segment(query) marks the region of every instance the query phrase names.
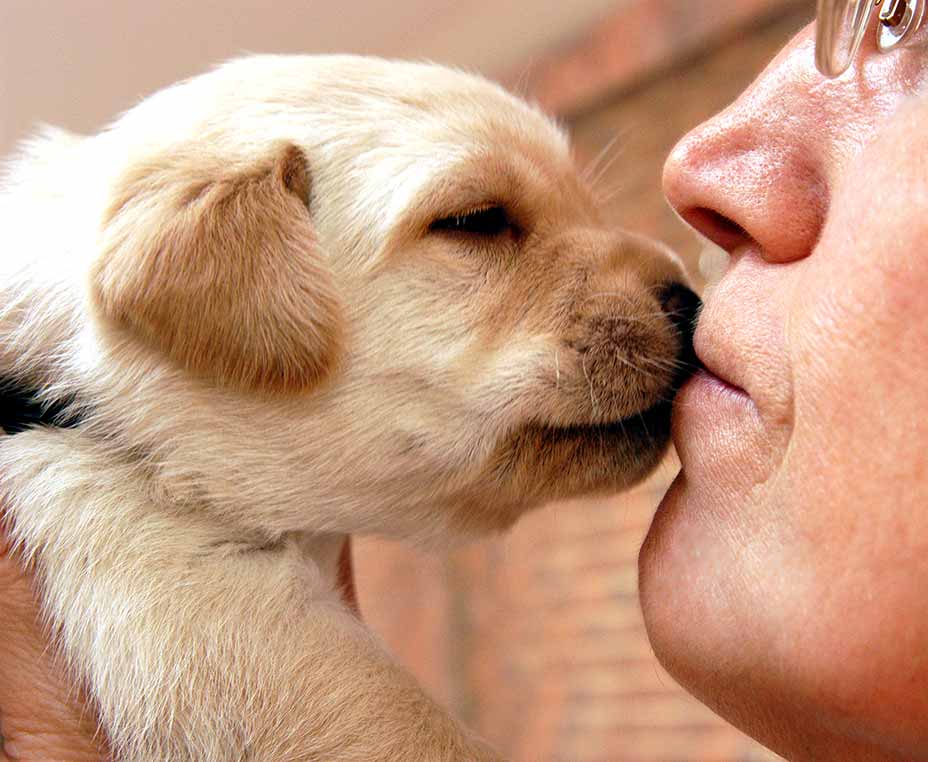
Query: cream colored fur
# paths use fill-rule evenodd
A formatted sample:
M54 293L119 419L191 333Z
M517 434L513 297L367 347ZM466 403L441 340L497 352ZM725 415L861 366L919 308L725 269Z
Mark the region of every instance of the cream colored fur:
M645 477L660 457L668 437L666 403L681 344L656 295L683 275L670 256L645 241L612 230L574 164L564 135L540 113L481 79L434 66L353 57L266 57L239 60L152 96L93 138L46 130L10 165L0 195L0 374L40 387L49 400L73 397L84 422L76 429L38 428L0 440L0 495L14 542L40 581L44 605L65 662L92 697L117 759L129 762L263 760L486 760L498 758L431 701L345 606L335 590L335 558L347 533L376 533L429 543L505 529L526 510L556 497L621 489ZM434 221L496 205L504 207L513 227L491 237L437 230Z

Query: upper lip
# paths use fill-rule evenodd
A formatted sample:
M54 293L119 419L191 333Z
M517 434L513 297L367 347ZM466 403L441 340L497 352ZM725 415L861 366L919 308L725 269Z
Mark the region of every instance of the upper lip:
M740 361L736 351L732 350L730 345L719 340L720 333L713 329L712 324L701 319L695 333L693 342L695 354L704 368L725 383L734 388L749 395L746 387L744 373L747 364ZM720 335L731 337L731 331Z

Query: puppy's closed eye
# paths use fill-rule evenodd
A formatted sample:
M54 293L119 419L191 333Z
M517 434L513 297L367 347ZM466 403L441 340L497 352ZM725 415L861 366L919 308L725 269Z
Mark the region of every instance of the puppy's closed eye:
M435 220L430 226L430 232L444 232L489 237L494 237L509 233L517 233L517 228L503 207L498 205L495 205L459 213Z

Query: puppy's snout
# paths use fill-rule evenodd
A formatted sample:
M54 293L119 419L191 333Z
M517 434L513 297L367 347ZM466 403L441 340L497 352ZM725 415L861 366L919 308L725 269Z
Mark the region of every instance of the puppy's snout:
M680 283L673 283L662 289L658 296L662 310L676 331L681 345L678 353L679 377L675 382L676 386L695 371L699 364L693 346L693 339L702 305L700 297L686 286Z

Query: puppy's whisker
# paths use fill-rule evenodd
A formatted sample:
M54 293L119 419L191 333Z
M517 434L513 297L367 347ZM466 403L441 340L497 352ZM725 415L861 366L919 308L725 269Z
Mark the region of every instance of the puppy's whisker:
M658 358L640 358L640 362L655 368L661 371L668 371L672 372L678 369L677 368L676 364L670 361L662 360Z
M638 414L637 414L643 428L648 439L648 440L653 441L653 438L647 426L646 421L644 417L640 411Z
M512 84L511 89L513 92L523 97L527 96L529 92L529 86L536 61L531 57L524 65Z
M609 298L619 300L629 304L636 305L636 303L629 294L621 291L608 291L604 292L598 292L592 293L586 296L583 301L586 302L598 298Z
M616 354L613 358L623 365L630 368L635 372L649 379L657 379L658 376L637 365L633 362L625 358L618 354Z
M612 186L596 192L597 199L602 206L608 206L621 194L625 187L617 182Z
M599 416L599 406L595 397L594 387L586 365L586 358L584 355L581 359L581 365L588 384L590 397L593 414Z
M595 292L587 295L583 298L582 303L602 298L618 300L631 306L635 309L637 317L649 317L666 316L668 312L661 310L646 311L640 312L640 302L633 297L629 293L622 291L604 291L602 292Z
M616 133L587 165L581 172L581 176L588 182L593 185L597 184L596 180L600 178L601 165L606 158L616 145L620 137L620 133Z
M607 146L608 150L600 153L606 157L605 161L600 162L596 169L596 173L591 176L589 183L595 188L598 187L614 167L619 158L622 156L624 144L619 145L618 141L629 133L631 130L625 129L616 134Z

